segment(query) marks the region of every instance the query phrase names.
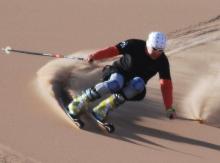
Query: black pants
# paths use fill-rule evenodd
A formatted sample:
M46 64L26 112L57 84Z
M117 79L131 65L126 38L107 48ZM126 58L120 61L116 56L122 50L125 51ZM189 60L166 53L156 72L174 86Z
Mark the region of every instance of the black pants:
M103 81L107 81L112 74L115 73L119 73L123 75L125 79L125 85L128 81L132 80L130 78L125 75L125 73L110 65L108 65L104 67L102 71L103 73L102 79ZM146 87L141 93L130 99L127 99L123 94L123 92L122 91L116 92L119 93L125 97L124 98L128 101L139 101L143 99L144 99L144 98L146 94Z

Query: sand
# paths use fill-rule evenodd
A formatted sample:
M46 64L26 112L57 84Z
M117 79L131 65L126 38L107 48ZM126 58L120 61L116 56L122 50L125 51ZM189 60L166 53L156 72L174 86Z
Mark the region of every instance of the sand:
M0 16L1 20L0 37L0 46L4 47L9 45L17 49L48 52L84 57L95 50L109 46L129 38L136 38L145 39L147 33L153 30L158 30L166 32L169 38L168 47L166 52L169 57L174 88L174 106L177 110L178 119L170 121L165 116L164 108L159 87L158 76L154 77L148 85L148 96L139 103L129 102L113 112L110 116L116 127L116 132L112 134L105 134L87 118L85 130L76 129L60 108L55 97L59 92L59 88L66 86L73 94L96 83L100 79L102 66L112 61L99 62L92 66L80 61L14 54L10 55L0 55L1 93L0 136L0 162L26 162L64 163L75 162L79 163L94 162L170 162L184 162L219 162L220 141L219 137L220 133L219 106L220 88L219 84L220 74L219 70L220 36L220 27L219 8L220 2L216 0L199 2L194 0L181 2L177 2L173 0L167 0L161 3L159 0L149 1L140 0L135 2L122 0L102 1L92 0L76 2L64 1L55 2L51 0L43 1L33 1L21 0L17 2L11 2L2 0L0 4ZM206 123L202 124L188 119L198 119L203 118Z

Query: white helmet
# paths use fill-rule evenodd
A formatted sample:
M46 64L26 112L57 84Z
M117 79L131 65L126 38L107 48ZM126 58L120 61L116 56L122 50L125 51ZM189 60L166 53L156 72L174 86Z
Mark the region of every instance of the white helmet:
M149 47L150 47L162 50L164 50L166 46L166 35L164 33L160 32L151 32L148 36L147 43L146 43L148 48Z

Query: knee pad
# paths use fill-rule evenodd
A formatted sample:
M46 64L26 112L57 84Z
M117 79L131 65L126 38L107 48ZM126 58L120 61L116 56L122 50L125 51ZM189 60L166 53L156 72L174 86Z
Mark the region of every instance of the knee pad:
M101 95L103 95L109 93L115 93L121 89L122 89L122 88L124 84L124 80L123 76L117 73L113 73L110 77L109 80L105 81L101 83L96 84L95 86L95 90Z
M126 98L127 99L131 99L133 98L144 91L145 89L145 83L143 79L139 77L134 77L136 78L133 78L123 90L123 94Z
M131 87L137 91L138 92L142 92L145 88L145 83L143 79L139 77L134 77L136 78L133 78L130 82Z
M123 87L124 83L124 78L121 74L117 73L113 73L110 77L108 81L106 81L107 86L109 90L113 93L117 92L118 91Z

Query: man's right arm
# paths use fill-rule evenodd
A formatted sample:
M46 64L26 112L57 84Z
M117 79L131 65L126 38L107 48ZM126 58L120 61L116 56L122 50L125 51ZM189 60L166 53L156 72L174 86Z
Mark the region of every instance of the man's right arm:
M120 54L118 48L115 46L110 46L110 47L103 49L100 50L92 54L90 54L87 60L89 61L87 62L91 62L95 60L100 60L109 58L114 57Z

